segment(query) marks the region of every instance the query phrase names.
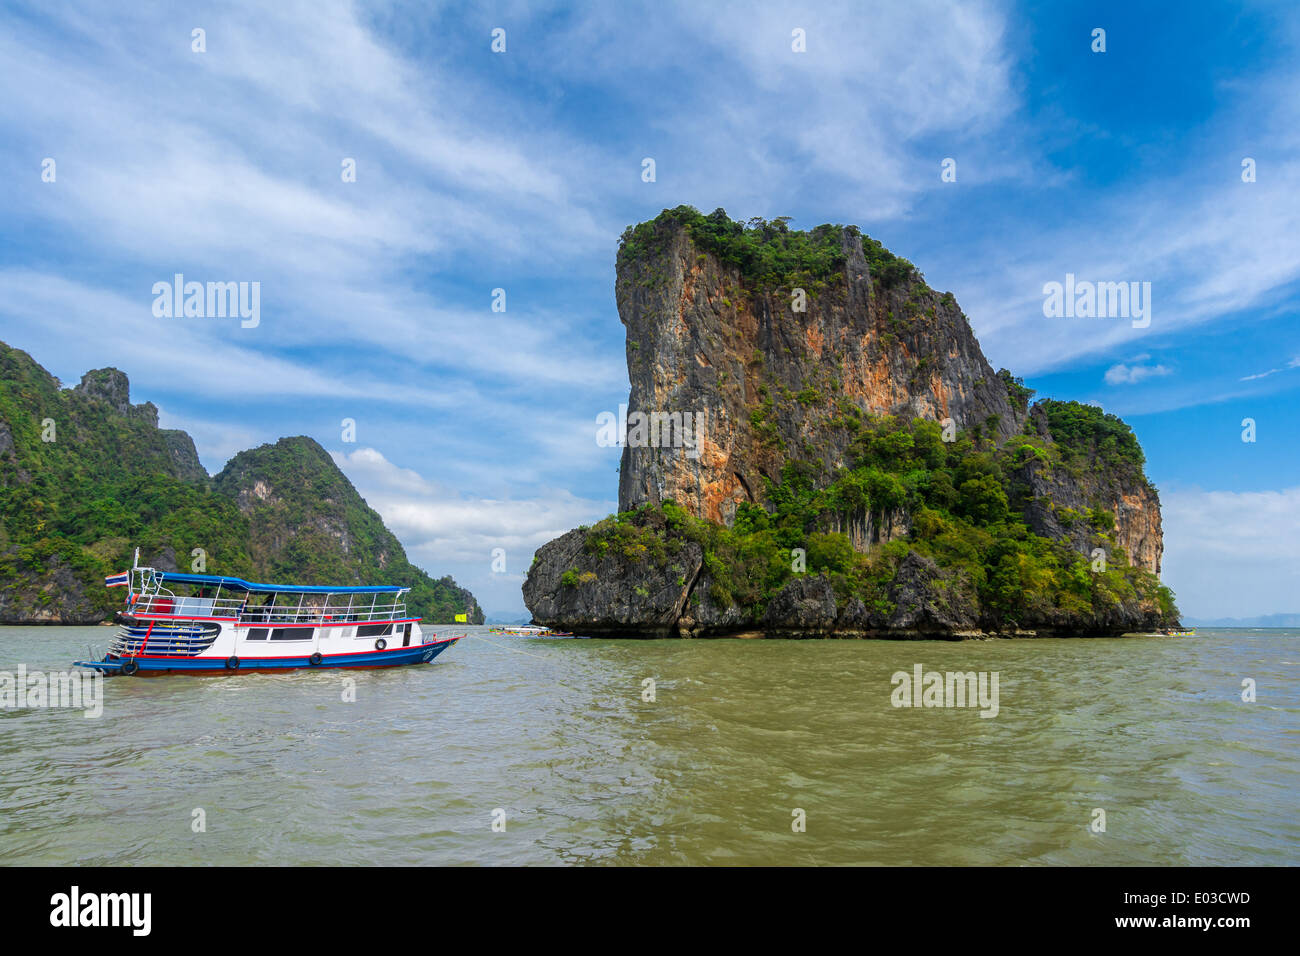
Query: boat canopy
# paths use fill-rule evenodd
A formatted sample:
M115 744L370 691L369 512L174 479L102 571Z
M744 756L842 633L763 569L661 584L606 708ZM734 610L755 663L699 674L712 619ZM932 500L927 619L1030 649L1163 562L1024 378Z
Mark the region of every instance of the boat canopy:
M241 578L154 570L155 579L163 583L187 584L201 586L219 586L226 589L241 590L253 593L334 594L369 594L409 592L409 587L394 586L318 586L262 584L245 581Z

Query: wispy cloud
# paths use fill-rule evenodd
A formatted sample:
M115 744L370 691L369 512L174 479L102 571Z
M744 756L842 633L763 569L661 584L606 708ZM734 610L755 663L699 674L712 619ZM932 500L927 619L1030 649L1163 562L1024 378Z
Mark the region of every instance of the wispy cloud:
M1110 367L1104 374L1104 379L1107 385L1115 385L1136 384L1151 377L1161 377L1172 373L1172 369L1162 364L1144 364L1151 356L1144 354L1130 360L1130 364L1118 363Z
M1181 609L1190 616L1211 617L1239 615L1248 609L1257 614L1292 612L1300 609L1300 601L1295 600L1295 577L1300 564L1300 486L1274 491L1240 492L1187 489L1167 491L1161 495L1165 541L1164 579L1176 591Z
M472 586L484 606L503 609L520 606L519 590L537 547L581 524L592 524L617 509L617 501L582 499L563 489L544 489L525 499L498 499L463 493L424 478L415 470L396 466L377 450L365 447L348 452L333 451L330 455L405 546L412 561L438 575L453 569L461 583Z
M1240 379L1242 381L1250 381L1264 378L1275 374L1279 372L1300 368L1300 357L1295 357L1283 367L1276 367L1260 373L1245 376Z
M616 460L594 445L593 420L626 396L623 338L612 293L614 256L621 227L683 202L745 217L793 214L797 226L856 221L956 293L992 360L1026 376L1061 370L1136 388L1108 393L1162 409L1281 386L1280 368L1243 376L1241 365L1194 374L1174 346L1203 327L1277 311L1300 283L1300 86L1294 21L1278 16L1269 57L1219 90L1225 107L1185 124L1163 154L1099 185L1075 147L1109 139L1123 156L1161 148L1117 138L1102 122L1075 118L1046 91L1026 89L1026 63L1036 55L1021 12L1006 3L933 0L871 6L836 1L811 7L733 2L508 6L497 11L510 36L508 54L490 53L487 18L448 5L237 1L192 13L95 1L75 6L9 6L0 12L0 61L7 67L0 107L0 173L6 180L5 266L0 271L0 337L67 375L114 363L175 422L189 423L208 465L217 465L242 439L310 432L353 416L386 461L410 464L439 491L390 500L415 553L478 554L490 538L520 549L614 491ZM208 320L159 322L149 315L150 286L179 272L199 280L260 280L264 315L253 335ZM1151 281L1153 322L1043 319L1041 286L1069 272L1094 281ZM1258 159L1258 181L1242 183L1237 165L1247 153ZM1041 31L1075 30L1065 17L1033 16ZM940 183L940 161L956 157L958 182ZM57 183L39 181L44 156L58 161ZM207 53L190 51L192 27L207 29ZM656 159L656 182L641 181L642 158ZM507 311L491 311L493 289L506 289ZM344 158L356 160L356 183L340 178ZM442 541L431 521L462 529ZM461 502L454 488L493 491ZM792 50L793 31L802 30L807 52ZM1125 357L1149 348L1161 361ZM552 489L575 488L574 504Z
M144 288L135 298L49 274L9 268L0 272L0 298L7 316L24 326L56 330L62 345L54 356L60 369L80 370L114 364L150 384L155 392L172 389L240 402L263 396L327 396L336 398L377 399L434 408L455 405L456 397L435 389L386 381L369 374L333 375L267 347L252 328L237 340L239 319L155 319L151 312L152 295ZM36 360L50 363L50 359L38 354Z

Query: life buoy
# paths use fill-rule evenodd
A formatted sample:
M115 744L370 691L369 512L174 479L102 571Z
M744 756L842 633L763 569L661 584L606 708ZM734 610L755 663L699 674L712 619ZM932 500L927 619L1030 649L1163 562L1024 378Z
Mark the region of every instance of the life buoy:
M231 670L238 670L240 666L240 659L236 656L232 656L226 660L225 665L226 669Z
M321 653L315 652L309 657L309 663L314 666L321 664L323 657Z
M121 667L121 673L129 676L134 674L139 670L139 666L137 662L133 660L126 660Z
M384 638L380 638L376 640L375 645L376 650L382 651L387 647L387 643Z

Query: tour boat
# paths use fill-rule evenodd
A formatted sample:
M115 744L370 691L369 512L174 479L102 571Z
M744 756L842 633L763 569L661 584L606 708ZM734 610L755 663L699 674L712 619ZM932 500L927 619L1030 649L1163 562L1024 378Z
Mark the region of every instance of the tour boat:
M424 635L418 618L408 616L403 597L410 588L389 586L298 586L251 583L240 578L165 571L139 566L105 579L106 587L128 587L125 609L118 616L120 627L103 659L74 662L108 675L153 672L227 672L305 668L368 668L426 663L458 641L460 637L438 640L436 634Z

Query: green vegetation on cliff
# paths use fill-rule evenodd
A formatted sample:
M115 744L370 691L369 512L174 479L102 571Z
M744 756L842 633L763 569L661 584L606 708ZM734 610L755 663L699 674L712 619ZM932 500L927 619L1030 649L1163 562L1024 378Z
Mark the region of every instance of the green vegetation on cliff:
M684 226L697 247L714 255L722 264L737 268L744 279L755 288L766 290L814 285L841 276L845 265L844 234L859 235L858 227L824 224L807 231L789 229L787 216L768 221L757 217L746 223L733 221L721 207L706 216L693 207L684 205L663 212L656 218L625 229L618 252L621 261L640 259L658 253L672 225ZM905 259L893 255L876 240L864 237L863 249L873 275L887 288L917 273L914 266Z
M1047 399L1037 404L1045 412L1053 438L1064 451L1068 461L1094 467L1111 467L1129 473L1136 472L1140 474L1145 462L1145 456L1131 428L1118 417L1104 412L1098 407L1071 401L1060 401Z
M919 419L906 422L887 417L862 420L846 417L856 432L851 449L852 466L827 476L820 462L787 462L781 477L766 489L771 509L740 503L731 528L689 516L672 501L613 516L595 525L588 533L586 549L597 555L616 548L625 559L667 565L688 540L702 545L711 601L719 607L740 606L752 620L761 617L768 602L796 575L794 549L803 549L806 573L827 575L840 601L857 598L869 609L891 614L888 590L900 563L912 550L934 561L949 577L949 586L967 593L989 627L1006 628L1050 620L1095 618L1126 601L1153 604L1169 622L1177 618L1172 594L1151 572L1132 566L1108 534L1114 517L1103 511L1079 517L1093 526L1093 544L1107 552L1104 571L1066 543L1031 533L1017 509L1015 472L1032 458L1051 468L1071 453L1032 434L1015 437L1000 446L968 436L944 443L939 424ZM860 552L848 532L855 525L859 534L893 520L904 520L910 528L905 536ZM1128 444L1109 422L1099 418L1108 442L1125 449ZM1086 412L1073 412L1062 421L1091 420Z
M215 559L242 572L250 567L244 546L248 526L232 502L214 497L195 477L204 474L187 436L156 428L156 409L126 404L124 376L110 368L89 373L77 389L66 390L25 353L0 344L0 608L21 619L24 608L57 617L65 607L81 620L108 612L120 596L103 588L102 576L129 564L133 546L155 555L166 549L182 555L201 541ZM78 585L75 595L58 586L60 581Z
M842 276L846 260L844 236L861 236L863 252L873 278L885 290L910 281L924 285L924 278L909 260L895 255L876 240L862 235L857 226L822 224L810 230L789 229L787 216L768 221L757 217L746 223L732 220L721 207L706 216L688 204L664 210L657 218L627 228L620 239L619 263L650 259L661 251L673 227L682 226L698 248L713 255L723 265L735 267L750 288L762 291L800 287L815 290Z
M1022 413L1027 412L1030 401L1036 391L1025 386L1022 378L1015 376L1006 368L998 369L998 377L1005 387L1012 407Z
M407 561L400 545L320 447L309 439L292 439L236 457L217 479L208 478L186 433L159 429L153 405L129 405L127 377L115 369L92 370L75 389L66 389L26 354L0 343L0 620L92 621L105 618L120 603L121 593L103 588L103 576L129 566L134 547L140 547L142 561L189 569L193 550L203 549L207 572L304 584L356 583L408 585L411 609L434 622L452 621L456 613L482 614L472 596L447 577L436 581ZM279 509L241 507L242 480L252 479L248 456L256 456L257 474L278 490ZM244 505L261 502L244 494Z

